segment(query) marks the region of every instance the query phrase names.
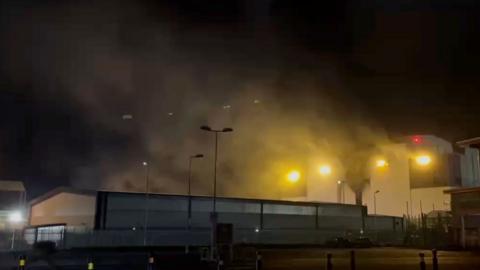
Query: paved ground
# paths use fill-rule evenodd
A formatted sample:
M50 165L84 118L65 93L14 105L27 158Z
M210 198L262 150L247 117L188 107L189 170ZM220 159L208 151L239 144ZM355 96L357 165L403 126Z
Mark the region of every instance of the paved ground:
M339 249L328 250L324 249L267 249L262 251L262 255L264 258L265 270L278 270L282 269L297 270L321 270L325 269L326 261L326 253L332 253L333 257L333 270L348 270L350 266L349 250ZM422 252L425 253L425 260L427 264L427 269L432 269L432 262L431 251L427 250L404 249L394 248L379 248L375 249L360 249L356 250L357 270L383 269L392 270L401 270L420 269L418 253ZM444 270L454 269L455 270L469 270L480 269L480 253L466 252L438 251L439 269Z
M349 250L345 249L296 248L294 249L262 249L261 251L264 261L264 270L325 270L326 258L326 253L333 253L333 270L350 270L350 263ZM374 270L378 269L397 270L415 270L420 269L418 252L424 252L426 256L427 269L431 270L431 252L427 250L404 249L394 248L379 248L375 249L356 249L357 270ZM124 270L145 269L145 253L141 252L110 251L96 254L96 270ZM469 270L480 269L480 253L470 252L439 251L439 270ZM81 253L64 252L55 255L55 265L60 269L70 270L79 269L86 269L88 253ZM178 258L162 254L163 261L158 261L156 269L182 269L177 265L185 262L185 258ZM16 263L11 254L0 254L0 269L11 269ZM27 269L36 270L50 269L45 262L30 262ZM199 270L203 267L191 266L183 269Z

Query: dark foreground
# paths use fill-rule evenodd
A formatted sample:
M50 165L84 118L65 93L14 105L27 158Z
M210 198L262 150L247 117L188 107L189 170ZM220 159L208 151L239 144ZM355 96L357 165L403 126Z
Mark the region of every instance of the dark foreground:
M349 250L343 249L334 250L318 249L295 249L275 250L271 249L262 251L265 262L265 269L279 270L279 269L302 270L314 270L325 269L326 261L326 253L331 253L333 258L332 262L334 270L345 270L350 269L350 263ZM356 269L363 270L375 269L402 270L416 270L420 269L420 265L419 252L425 253L426 270L432 269L432 256L431 251L427 250L406 249L392 248L377 248L373 249L356 249ZM473 252L438 251L439 269L446 270L480 269L480 253Z
M326 253L332 253L333 270L350 270L350 249L342 249L298 248L284 249L260 249L263 260L263 270L278 270L282 269L289 270L321 270L326 269ZM121 270L147 269L147 253L138 251L107 251L63 251L53 255L49 263L57 269L66 269L70 270L87 269L88 258L93 255L95 259L95 269L102 270L116 269ZM356 249L356 269L361 270L379 269L398 270L420 269L420 260L418 254L422 251L425 255L426 269L432 269L432 256L431 251L425 250L390 248L377 248L373 249ZM438 251L439 269L446 270L480 269L480 252ZM201 263L195 256L186 257L179 251L174 252L158 251L153 269L191 269L199 270L213 268L205 263ZM17 262L12 254L3 252L0 256L0 269L15 269ZM28 260L26 269L38 270L45 269L52 269L45 260L34 261ZM252 257L234 266L223 269L255 269Z

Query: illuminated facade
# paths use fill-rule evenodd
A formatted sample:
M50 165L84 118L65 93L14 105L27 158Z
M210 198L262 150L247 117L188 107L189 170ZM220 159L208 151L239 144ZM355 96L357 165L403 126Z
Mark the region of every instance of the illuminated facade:
M463 186L467 187L480 186L479 150L460 143L460 147L456 147L447 141L432 135L418 135L406 137L397 143L380 146L376 149L366 171L365 183L362 195L362 204L368 206L368 214L375 214L401 216L418 216L422 213L427 213L434 210L450 210L450 197L443 192L446 190ZM317 179L308 179L306 201L318 201L341 202L351 204L355 204L355 194L348 185L347 175L337 173L321 181Z

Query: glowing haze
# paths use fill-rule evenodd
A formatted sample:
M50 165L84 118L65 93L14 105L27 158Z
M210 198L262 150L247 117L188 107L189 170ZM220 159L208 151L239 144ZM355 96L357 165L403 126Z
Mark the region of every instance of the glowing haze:
M305 49L288 46L289 42L275 23L263 18L257 9L251 15L251 29L205 23L193 23L176 18L173 11L161 6L153 16L149 8L132 5L101 4L99 0L94 7L72 4L44 10L39 9L20 17L20 23L10 26L10 38L14 39L14 33L26 33L34 47L28 49L13 43L8 46L8 70L13 81L24 81L24 69L31 69L31 84L36 85L35 96L54 96L69 105L71 110L78 111L96 138L88 163L73 168L72 186L130 191L143 191L146 170L142 162L147 161L153 192L186 194L188 156L202 152L206 158L193 160L193 194L210 194L213 169L213 135L198 129L202 124L216 128L232 127L234 132L220 135L218 182L221 195L278 198L288 172L293 169L299 170L302 175L322 164L329 164L335 172L344 171L343 164L356 168L353 178L361 178L363 163L370 152L362 152L386 141L383 131L370 122L360 106L348 95L343 85L342 64L333 53L311 54ZM114 141L98 139L100 131ZM33 29L24 25L34 25Z

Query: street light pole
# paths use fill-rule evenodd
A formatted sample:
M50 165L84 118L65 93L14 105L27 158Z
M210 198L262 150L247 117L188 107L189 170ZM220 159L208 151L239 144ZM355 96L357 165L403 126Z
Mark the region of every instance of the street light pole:
M203 154L198 154L189 157L188 179L188 229L190 229L191 225L191 208L192 203L191 192L191 184L192 164L192 160L196 158L202 158L204 157Z
M374 197L374 226L375 236L375 240L378 241L378 237L377 224L377 217L376 200L376 194L380 192L379 190L376 190L373 195Z
M216 200L217 182L217 166L218 148L218 132L215 132L215 145L214 164L214 176L213 199L213 213L217 214L216 213Z
M211 226L212 224L211 233L212 231L211 240L211 252L210 256L213 261L215 253L216 237L217 216L216 207L217 182L217 167L218 145L218 133L232 132L234 130L231 128L225 128L217 130L213 129L208 126L201 126L200 129L206 131L215 133L215 143L214 164L214 168L213 191L213 211L211 215Z
M144 222L144 226L143 245L146 246L147 244L148 232L148 228L149 208L149 169L148 165L150 165L145 161L144 160L143 165L145 168L145 205Z

